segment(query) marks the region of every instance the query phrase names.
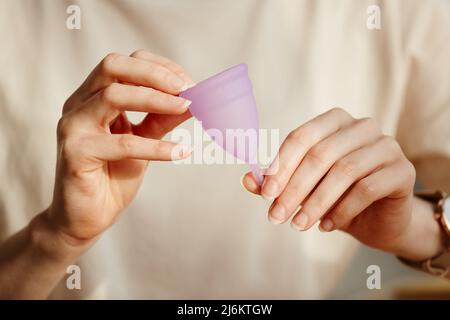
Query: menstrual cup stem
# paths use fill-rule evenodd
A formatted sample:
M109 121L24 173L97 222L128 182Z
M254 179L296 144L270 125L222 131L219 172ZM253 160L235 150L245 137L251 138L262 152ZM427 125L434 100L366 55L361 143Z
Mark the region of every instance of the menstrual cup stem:
M255 164L251 164L250 167L254 177L258 185L261 186L264 180L260 170L259 166Z

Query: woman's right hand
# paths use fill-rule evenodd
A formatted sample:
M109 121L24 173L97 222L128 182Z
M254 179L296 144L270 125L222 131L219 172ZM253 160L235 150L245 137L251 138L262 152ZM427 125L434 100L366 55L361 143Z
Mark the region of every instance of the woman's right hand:
M194 84L181 67L167 59L142 50L134 53L130 57L117 54L108 54L91 73L82 85L69 97L63 108L63 113L57 128L58 146L56 177L53 200L49 209L44 212L45 218L55 230L72 244L89 243L109 227L132 200L136 194L141 182L149 160L175 160L185 158L191 154L190 146L183 146L160 140L166 133L191 116L188 110L189 101L177 96L181 91ZM124 111L136 111L149 113L139 125L133 125L128 120Z

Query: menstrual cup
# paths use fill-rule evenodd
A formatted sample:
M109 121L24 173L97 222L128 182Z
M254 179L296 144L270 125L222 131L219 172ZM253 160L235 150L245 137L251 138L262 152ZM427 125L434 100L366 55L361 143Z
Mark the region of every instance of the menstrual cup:
M199 83L195 86L181 93L180 96L193 102L189 108L192 115L201 122L203 128L217 144L237 158L249 164L256 181L261 186L263 179L257 163L257 159L259 124L256 102L252 90L252 84L248 76L248 69L246 64L239 64L207 79ZM221 139L217 139L217 135L210 134L212 131L221 133Z

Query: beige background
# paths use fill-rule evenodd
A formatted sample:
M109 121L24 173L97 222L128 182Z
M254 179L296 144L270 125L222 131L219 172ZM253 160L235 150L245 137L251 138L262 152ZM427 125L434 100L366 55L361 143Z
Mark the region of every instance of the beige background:
M356 117L375 117L385 133L397 136L407 154L420 170L419 175L425 185L449 189L450 125L450 64L450 10L448 1L393 0L389 1L342 0L338 1L249 0L237 1L201 0L103 1L0 0L0 71L0 170L3 178L0 184L0 237L5 238L25 225L34 215L48 206L51 200L55 161L55 129L64 101L107 52L130 53L137 49L146 48L180 62L197 81L239 62L248 63L263 128L280 128L282 137L308 119L335 106L343 107ZM268 203L245 192L239 184L239 178L247 169L243 166L177 166L155 162L146 176L140 193L115 226L79 261L83 274L83 290L71 293L61 285L53 297L116 298L301 298L350 297L363 290L365 283L364 273L368 264L381 264L388 283L389 278L398 279L405 271L392 257L366 250L355 260L351 260L358 243L342 233L322 234L315 229L305 233L296 233L287 226L272 226L265 220ZM372 32L366 28L366 7L377 2L382 10L382 30ZM69 30L65 27L67 5L78 3L82 10L82 29L77 31ZM184 127L192 128L192 119Z

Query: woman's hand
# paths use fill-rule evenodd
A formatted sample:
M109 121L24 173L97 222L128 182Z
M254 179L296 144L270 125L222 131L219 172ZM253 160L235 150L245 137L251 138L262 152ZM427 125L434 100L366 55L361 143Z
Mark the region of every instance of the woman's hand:
M46 212L46 219L67 239L75 243L89 241L95 238L111 225L136 194L147 166L148 160L175 160L187 157L191 152L189 146L182 146L159 140L165 134L177 125L191 116L188 110L189 101L177 96L183 90L193 83L180 66L165 58L143 51L137 51L129 57L111 53L103 59L81 86L65 103L62 117L58 124L58 153L53 203ZM124 111L136 111L149 113L139 125L132 125L127 119Z
M299 230L307 230L320 221L320 230L327 232L339 229L349 233L362 242L370 246L388 251L396 252L410 234L413 208L413 188L415 181L415 169L405 156L396 140L382 133L373 119L355 119L344 110L336 108L322 114L291 132L281 146L278 157L267 171L262 187L258 188L250 173L246 174L243 180L244 185L250 192L261 193L264 198L274 201L269 210L269 220L276 224L285 222L292 216L291 226Z
M181 146L160 140L166 133L191 116L187 108L190 102L177 96L179 92L192 85L192 81L179 66L167 59L144 51L137 51L129 57L111 53L94 69L86 80L65 103L62 117L58 124L58 147L56 173L53 201L47 210L36 216L26 227L0 245L0 298L46 298L66 272L66 268L82 255L102 232L111 225L136 194L149 160L168 160L184 158L190 154L190 147ZM124 112L129 110L148 113L139 125L130 124Z

